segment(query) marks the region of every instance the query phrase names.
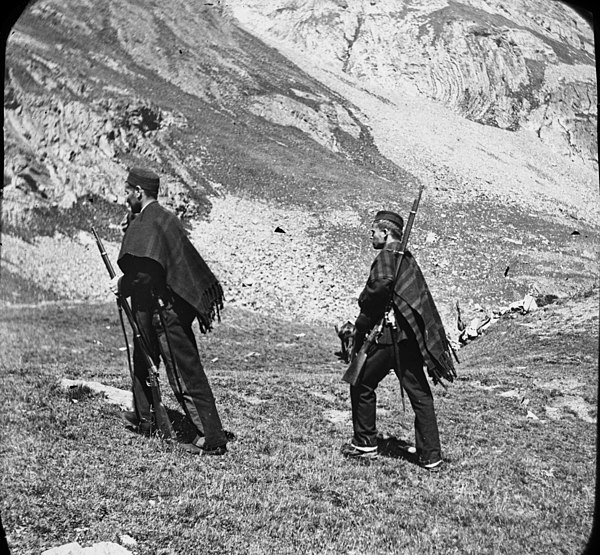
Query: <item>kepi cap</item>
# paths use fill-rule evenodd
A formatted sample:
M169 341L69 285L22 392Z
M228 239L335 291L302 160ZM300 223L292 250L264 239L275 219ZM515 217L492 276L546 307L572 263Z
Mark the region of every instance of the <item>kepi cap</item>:
M402 230L404 223L403 218L398 214L394 212L390 211L381 210L376 213L374 220L374 222L385 220L389 221L397 226Z
M150 170L138 167L130 169L127 179L127 183L134 187L138 186L146 191L156 194L158 193L160 183L160 179L158 175Z

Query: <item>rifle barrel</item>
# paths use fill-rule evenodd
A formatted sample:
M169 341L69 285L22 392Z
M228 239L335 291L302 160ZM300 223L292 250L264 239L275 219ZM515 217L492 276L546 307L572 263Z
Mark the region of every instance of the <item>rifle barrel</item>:
M111 279L114 278L116 274L108 256L102 241L101 240L94 227L92 225L91 229L94 236L102 258L107 269Z
M413 203L402 238L399 254L399 259L396 268L396 273L394 283L398 282L397 281L403 256L405 252L416 215L420 202L422 194L424 187L423 183L420 188L417 196Z
M176 436L170 421L166 409L162 403L161 395L157 377L158 371L150 354L151 351L145 338L136 322L132 309L126 299L121 294L117 294L117 302L120 308L124 310L148 367L148 377L153 399L153 409L158 427L166 438L172 438ZM115 277L116 274L101 240L93 226L91 228L101 255L111 279Z
M412 209L411 209L403 235L401 245L400 254L402 255L406 249L409 237L411 232L418 208L424 187L424 185L421 185L417 196L413 203Z

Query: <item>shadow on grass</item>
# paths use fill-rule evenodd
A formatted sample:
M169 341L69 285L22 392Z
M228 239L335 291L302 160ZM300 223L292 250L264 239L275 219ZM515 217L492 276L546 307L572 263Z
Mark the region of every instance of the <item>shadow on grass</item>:
M186 415L177 410L167 408L167 412L169 419L172 423L173 429L177 438L177 442L185 444L190 443L197 437L197 431L195 427ZM233 441L238 438L235 433L225 429L225 433L228 441Z
M171 409L167 409L168 416L173 426L175 432L180 441L189 442L193 441L196 435L195 427L183 413L177 410Z
M179 411L167 408L168 417L171 423L178 443L188 443L192 442L196 435L196 431L194 426L189 420L186 415ZM128 411L124 411L120 414L126 429L134 433L142 435L156 435L161 436L160 431L152 427L152 433L139 428L132 422L128 421L125 415L128 414L133 414Z
M380 456L397 459L403 459L410 463L418 466L418 456L416 452L410 452L409 449L415 449L410 443L392 436L384 438L378 438L378 451Z

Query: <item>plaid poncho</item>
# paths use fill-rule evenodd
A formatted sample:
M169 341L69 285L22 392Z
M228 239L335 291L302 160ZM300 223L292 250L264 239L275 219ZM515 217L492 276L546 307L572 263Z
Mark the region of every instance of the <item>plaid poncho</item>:
M415 259L408 250L404 253L396 282L394 280L400 243L392 243L382 250L373 262L367 284L360 297L361 315L366 314L373 323L373 318L381 318L391 299L393 303L398 321L406 324L415 337L426 365L434 383L440 383L441 377L451 382L456 375L448 341L441 318L422 273Z
M200 328L203 333L211 329L214 320L220 318L220 311L223 306L223 291L219 282L199 253L192 244L179 219L156 201L145 207L130 224L124 236L118 259L119 267L126 273L130 261L129 257L148 258L158 263L164 271L166 284L172 291L195 308Z

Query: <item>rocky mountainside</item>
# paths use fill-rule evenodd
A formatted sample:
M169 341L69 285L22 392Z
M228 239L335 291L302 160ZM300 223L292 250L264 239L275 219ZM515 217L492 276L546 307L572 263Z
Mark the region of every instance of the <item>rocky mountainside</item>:
M565 296L586 292L597 283L598 185L596 87L592 29L586 20L566 4L529 0L502 3L492 0L438 1L345 0L234 0L193 3L175 0L167 5L153 0L40 0L31 4L16 24L7 41L4 114L5 162L3 197L2 297L11 302L57 298L106 300L103 269L88 231L91 223L102 233L113 256L119 240L120 200L127 167L143 163L163 176L164 201L188 223L193 239L224 282L229 303L286 317L334 323L355 316L355 298L373 256L365 233L374 211L384 206L406 213L421 182L427 186L411 242L450 328L456 299L472 313L502 306L529 292Z
M472 121L514 131L522 129L533 131L543 144L551 144L560 152L586 160L597 159L597 145L595 140L596 108L596 90L593 33L588 24L565 4L543 0L506 2L494 0L437 1L355 0L332 0L301 2L290 0L225 2L239 20L256 34L285 41L311 58L316 65L326 62L338 72L354 78L368 88L398 90L423 96L443 104L456 113Z
M110 199L121 193L125 165L135 163L152 163L167 175L169 201L173 202L182 193L189 208L204 204L217 188L267 189L270 179L286 180L302 189L313 176L306 163L309 156L314 165L329 163L332 182L340 181L340 167L346 158L382 166L384 174L398 175L403 172L378 154L367 131L348 102L326 90L321 84L296 69L285 59L249 35L209 4L190 7L182 1L167 8L135 0L117 5L111 2L37 1L22 17L9 38L5 103L6 179L17 189L40 194L34 201L52 200L65 209L89 192ZM264 110L279 110L286 123L302 132L294 133L270 122ZM274 106L264 100L275 98Z
M431 156L448 160L462 174L479 166L498 169L494 174L482 176L496 189L503 174L526 196L536 191L540 196L559 197L568 204L560 189L579 199L572 200L578 214L585 217L591 199L597 201L597 91L593 33L590 24L568 5L560 2L530 1L501 2L494 0L455 1L331 0L309 2L244 0L225 3L246 29L285 51L287 55L309 72L323 70L384 100L395 112L394 124L402 129L406 141L439 145ZM570 188L568 176L575 173L583 187ZM391 159L407 167L400 155L388 152ZM512 131L512 136L495 132L488 127ZM384 151L386 140L384 136L376 143ZM434 111L433 118L423 117L423 111ZM566 173L557 168L566 162L569 167ZM356 100L361 109L368 111L364 101ZM414 165L421 167L427 165L425 158ZM448 125L431 124L437 118ZM466 120L486 126L469 126ZM517 167L509 160L520 157ZM435 101L423 104L422 99Z

